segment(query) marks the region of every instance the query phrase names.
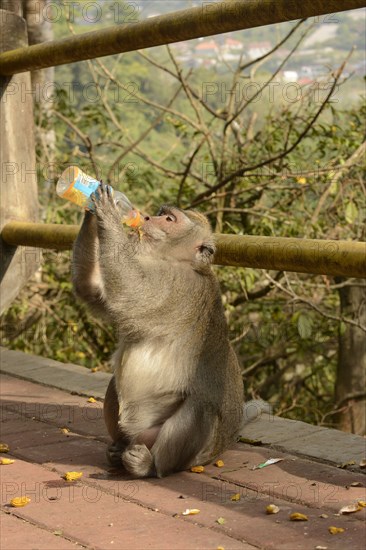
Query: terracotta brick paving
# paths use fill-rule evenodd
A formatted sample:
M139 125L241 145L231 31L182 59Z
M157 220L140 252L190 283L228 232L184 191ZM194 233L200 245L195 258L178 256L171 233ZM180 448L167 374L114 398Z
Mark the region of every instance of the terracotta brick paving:
M162 479L134 480L120 472L109 471L105 459L105 444L107 440L102 415L102 403L88 403L86 398L9 376L0 377L2 401L1 416L1 441L9 445L11 451L5 456L15 458L14 465L0 466L1 484L1 550L90 548L141 549L253 549L307 550L317 548L362 550L365 546L366 534L365 527L366 509L351 515L338 515L339 508L365 498L365 476L268 448L237 444L223 455L224 467L207 466L203 474L184 472ZM24 508L13 508L8 505L12 497L28 494L32 502ZM82 480L71 484L62 479L62 474L70 470L83 471ZM285 460L267 468L256 470L250 468L274 455ZM300 512L308 515L308 521L299 522L288 521L291 512ZM264 510L269 503L277 504L281 511L275 515L267 515ZM181 516L185 508L199 508L201 513L193 516ZM343 527L346 531L336 536L328 532L329 526ZM233 494L240 494L240 501L231 501ZM71 431L65 434L60 430L67 426ZM362 486L350 487L353 482L359 482ZM216 523L219 518L224 518L224 524Z

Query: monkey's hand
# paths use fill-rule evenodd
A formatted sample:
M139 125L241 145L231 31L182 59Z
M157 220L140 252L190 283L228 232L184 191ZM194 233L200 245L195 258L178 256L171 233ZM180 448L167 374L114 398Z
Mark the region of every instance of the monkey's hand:
M111 188L101 182L98 188L91 196L98 227L103 229L123 232L121 222L122 214L119 208L115 203L113 199Z

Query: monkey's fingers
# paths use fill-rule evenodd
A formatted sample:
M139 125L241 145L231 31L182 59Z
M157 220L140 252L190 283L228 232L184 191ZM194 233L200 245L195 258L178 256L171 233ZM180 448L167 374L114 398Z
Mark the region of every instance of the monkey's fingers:
M115 206L113 199L111 187L105 184L101 181L96 191L91 194L90 198L92 202L95 209L99 207L104 207L109 204Z
M94 202L97 201L101 201L104 197L105 193L105 189L106 185L101 181L100 181L99 185L96 190L92 193L90 197Z
M91 201L94 213L97 220L97 225L101 228L116 231L123 230L121 224L121 213L119 209L116 205L113 198L113 191L111 187L102 183L101 182L96 191L91 196Z
M111 186L105 184L101 181L99 186L98 189L100 189L103 197L104 198L110 201L113 201L112 190Z

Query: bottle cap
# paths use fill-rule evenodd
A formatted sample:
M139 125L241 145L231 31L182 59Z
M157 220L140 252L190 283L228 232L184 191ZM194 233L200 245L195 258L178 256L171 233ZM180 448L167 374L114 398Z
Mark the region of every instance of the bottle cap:
M122 223L132 228L140 228L143 223L144 219L140 211L134 209L129 211L127 215L123 217Z

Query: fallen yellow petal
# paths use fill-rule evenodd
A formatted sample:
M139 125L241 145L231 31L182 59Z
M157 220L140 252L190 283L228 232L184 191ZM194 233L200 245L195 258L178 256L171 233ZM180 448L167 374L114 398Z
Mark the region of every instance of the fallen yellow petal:
M193 466L195 467L191 467L190 471L196 473L200 473L204 472L204 466Z
M70 471L71 472L66 472L63 477L67 481L73 481L77 480L81 478L83 474L82 472Z
M302 184L306 184L307 181L305 177L298 177L297 180L298 183L304 185Z
M70 429L68 428L61 428L61 432L65 434L69 433L70 431Z
M281 509L277 506L273 504L271 504L266 507L266 513L269 514L277 514L280 510Z
M241 494L237 493L235 494L230 497L231 501L239 501L240 499L240 495Z
M342 469L346 469L349 466L355 465L355 461L354 460L350 460L346 462L345 462L338 466L336 466Z
M343 528L338 527L330 526L328 529L329 533L334 535L335 534L343 533L346 530Z
M219 459L220 460L218 460L215 462L215 466L220 468L224 466L224 462L223 461Z
M10 450L8 445L4 443L0 443L0 453L6 453L10 451L8 450Z
M304 514L296 512L290 514L290 520L293 521L308 521L308 517Z
M340 509L338 513L341 514L348 514L356 512L361 510L362 508L362 506L357 503L355 503L348 505L344 506Z
M13 507L22 507L27 505L32 500L28 497L25 496L21 497L16 497L14 498L10 501L10 505Z
M199 509L186 509L183 513L182 511L182 515L186 516L187 515L195 515L201 512L200 511Z
M7 465L12 464L16 461L14 459L2 458L0 458L0 464L3 465Z
M96 401L97 400L93 397L89 397L87 401L90 403L95 403Z
M356 504L362 508L366 507L366 501L361 500Z

